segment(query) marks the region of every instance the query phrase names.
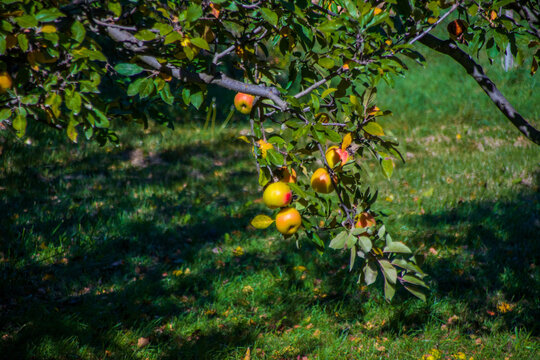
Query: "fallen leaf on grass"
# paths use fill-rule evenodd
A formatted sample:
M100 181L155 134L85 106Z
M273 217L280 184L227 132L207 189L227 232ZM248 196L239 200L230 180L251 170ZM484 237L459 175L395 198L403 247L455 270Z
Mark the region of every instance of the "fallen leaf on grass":
M138 348L142 348L148 345L149 343L149 339L144 337L140 337L137 342L137 346Z

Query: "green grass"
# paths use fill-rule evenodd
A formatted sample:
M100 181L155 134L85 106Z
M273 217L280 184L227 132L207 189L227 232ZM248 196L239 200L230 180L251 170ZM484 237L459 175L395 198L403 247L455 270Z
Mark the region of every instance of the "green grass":
M121 132L122 146L101 148L91 144L72 145L57 134L31 135L31 145L3 138L0 176L0 359L243 359L249 347L253 359L419 359L437 349L447 360L461 352L469 359L535 359L539 357L540 277L538 265L540 221L540 151L517 132L458 66L437 55L425 71L414 66L406 79L397 79L394 89L380 88L378 107L394 110L394 116L380 120L386 131L401 140L405 163L399 163L391 181L384 180L374 163L368 180L382 188L377 207L394 211L385 221L393 236L417 248L431 287L426 304L400 291L391 305L384 302L380 284L367 288L356 285L357 271L347 272L348 255L330 250L320 257L306 240L299 249L272 230L256 231L248 226L252 217L264 208L256 201L261 195L248 145L234 139L241 126L229 128L215 138L191 125L180 126L175 130L154 127L147 131L135 128ZM523 71L502 72L495 66L489 73L519 111L528 118L539 119L540 86ZM149 339L147 346L137 346L141 338Z

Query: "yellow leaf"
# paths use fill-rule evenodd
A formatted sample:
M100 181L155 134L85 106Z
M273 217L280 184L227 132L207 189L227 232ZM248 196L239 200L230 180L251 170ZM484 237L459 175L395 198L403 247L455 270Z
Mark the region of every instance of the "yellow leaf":
M351 133L348 133L344 136L341 147L342 150L346 150L350 145L352 142L352 137Z
M246 136L242 135L243 136L236 137L241 140L242 140L247 143L250 144L250 142Z
M251 225L257 229L264 229L270 226L274 221L269 216L265 215L258 215L251 221Z
M378 123L374 122L370 122L364 126L363 129L366 132L371 135L378 136L384 136L384 132L383 129Z
M243 360L250 360L251 358L250 352L250 348L248 348L246 352Z
M237 248L233 250L233 255L239 257L237 256L242 256L244 253L244 249L240 246L237 247Z
M55 33L57 30L55 26L53 25L45 25L41 28L41 32L46 33Z
M175 276L181 276L183 274L183 270L175 270L171 273Z

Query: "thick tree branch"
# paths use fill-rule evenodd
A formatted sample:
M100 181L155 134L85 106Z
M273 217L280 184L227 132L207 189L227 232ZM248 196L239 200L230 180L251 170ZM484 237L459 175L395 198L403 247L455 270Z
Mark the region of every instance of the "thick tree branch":
M458 47L455 42L448 40L444 41L430 34L427 34L419 40L422 44L432 49L449 56L463 66L469 75L473 77L480 86L504 115L528 138L535 143L540 145L540 132L535 128L520 115L498 89L494 83L490 80L484 72L482 67L473 60L471 56Z
M144 45L129 32L110 26L104 26L106 33L115 41L123 44L125 48L135 53L139 53L139 59L146 64L155 69L161 71L169 71L173 77L183 82L213 84L233 91L245 93L270 99L283 111L289 108L287 103L279 97L279 90L261 85L249 84L230 78L222 73L211 75L204 73L195 73L169 64L163 65L152 55L145 54L149 49Z

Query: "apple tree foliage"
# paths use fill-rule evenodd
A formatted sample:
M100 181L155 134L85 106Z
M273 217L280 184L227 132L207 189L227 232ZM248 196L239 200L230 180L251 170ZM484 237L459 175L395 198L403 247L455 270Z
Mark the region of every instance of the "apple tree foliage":
M387 300L392 298L398 284L423 299L424 275L408 246L392 239L383 226L384 215L371 209L377 197L376 186L368 183L366 161L376 161L387 177L392 176L395 162L401 159L397 140L387 134L377 119L390 113L389 109L378 109L376 99L377 87L381 82L392 83L395 76L406 74L407 67L403 60L407 57L421 63L425 61L417 42L450 56L463 66L509 120L534 142L540 143L539 134L505 99L474 59L482 54L495 63L510 55L519 64L526 64L534 74L540 60L540 8L537 1L488 0L436 1L406 0L189 0L0 0L0 72L9 74L14 84L0 93L0 126L21 138L32 123L41 122L62 131L75 143L83 137L103 144L117 141L115 125L123 121L136 121L146 126L150 119L167 123L163 109L169 106L212 111L207 92L210 87L255 95L255 104L249 116L252 131L242 138L251 144L261 187L279 179L278 169L285 166L298 172L298 182L291 185L295 195L293 205L302 215L303 227L293 238L304 241L313 241L320 252L326 247L348 252L350 269L358 268L359 280L369 285L382 277ZM310 187L309 179L314 170L325 166L333 177L335 191L326 195L318 194ZM335 145L347 150L353 159L331 169L325 159L325 149ZM368 228L355 228L356 218L365 211L376 217L376 225ZM450 19L460 19L459 34L449 27L450 35L443 27ZM435 27L442 27L448 36L441 40L430 33ZM272 222L263 217L258 225Z

